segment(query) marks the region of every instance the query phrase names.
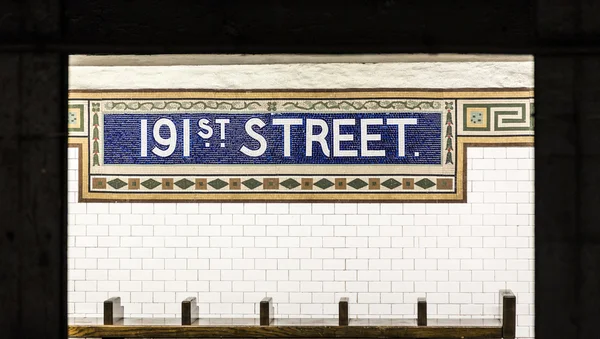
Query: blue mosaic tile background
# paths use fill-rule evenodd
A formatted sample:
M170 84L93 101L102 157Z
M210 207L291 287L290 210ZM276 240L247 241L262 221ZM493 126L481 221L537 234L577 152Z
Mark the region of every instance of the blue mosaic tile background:
M104 115L104 164L134 164L138 165L173 164L362 164L408 164L431 165L442 164L441 143L441 113L407 113L339 113L335 114L319 113L276 113L254 114L192 113L160 114L145 114L129 113ZM170 119L176 125L177 141L176 148L170 156L162 157L156 155L151 151L155 146L164 150L168 148L155 142L153 135L154 122L162 118ZM305 152L306 118L325 120L330 128L326 138L330 151L330 157L324 156L319 143L313 143L313 157L307 157ZM341 150L357 150L358 157L333 157L333 119L334 119L356 119L355 126L340 126L341 134L353 133L354 141L342 141ZM361 133L360 119L383 119L383 125L373 125L368 128L368 134L381 134L381 141L369 141L368 146L370 150L386 150L384 157L361 157L360 137ZM256 125L253 129L266 138L268 146L264 154L258 157L250 157L240 151L242 144L253 150L259 148L259 143L245 132L245 123L251 118L259 118L267 124L260 130ZM272 125L272 118L290 118L303 120L303 125L291 126L291 157L284 157L284 127ZM405 125L405 156L398 158L398 127L394 125L385 125L387 118L417 118L417 125ZM190 119L190 157L183 157L183 119ZM201 130L198 126L199 119L209 119L214 132L210 138L205 139L196 134ZM147 119L147 157L141 157L140 124L142 119ZM230 123L226 124L225 138L221 140L219 124L215 123L215 119L229 119ZM164 125L160 130L160 137L169 138L169 129ZM320 127L314 127L314 134L320 133Z

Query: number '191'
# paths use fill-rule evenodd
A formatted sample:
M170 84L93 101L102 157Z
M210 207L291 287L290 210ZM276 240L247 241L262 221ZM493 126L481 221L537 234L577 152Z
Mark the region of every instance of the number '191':
M168 147L164 150L156 146L151 151L156 155L162 157L167 157L173 154L175 150L177 141L177 132L175 124L170 120L166 118L161 118L153 125L153 137L157 144ZM183 119L183 156L190 156L190 119ZM147 157L148 142L147 137L147 120L142 118L140 127L141 137L140 153L141 157ZM163 138L160 134L160 128L166 126L169 130L169 138Z

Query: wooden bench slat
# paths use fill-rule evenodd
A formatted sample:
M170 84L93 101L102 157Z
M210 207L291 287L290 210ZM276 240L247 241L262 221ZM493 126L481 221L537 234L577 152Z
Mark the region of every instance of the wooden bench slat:
M276 338L369 338L429 338L433 337L456 338L502 338L502 327L452 327L384 326L184 326L69 326L69 337L105 337L149 338L160 337L185 338L263 338L267 337Z

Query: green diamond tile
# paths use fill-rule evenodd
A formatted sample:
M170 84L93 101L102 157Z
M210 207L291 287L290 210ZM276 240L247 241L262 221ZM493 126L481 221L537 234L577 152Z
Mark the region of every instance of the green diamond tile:
M194 182L193 182L189 180L184 178L174 183L177 186L183 189L186 189L194 185Z
M391 178L381 183L381 185L390 189L393 189L401 185L402 184L398 181L392 178Z
M220 189L228 185L228 183L220 179L216 179L208 183L211 186L216 189Z
M290 178L280 183L280 185L281 185L289 189L292 189L299 186L301 184L296 181L296 180Z
M424 189L427 189L433 186L435 186L435 183L430 180L426 178L425 178L415 182L415 186L416 185Z
M368 185L368 183L360 179L357 178L353 180L349 182L348 181L348 186L350 186L356 189L359 189Z
M122 187L127 185L127 183L122 180L121 180L117 178L107 182L107 184L116 189L122 188Z
M262 182L259 181L253 178L250 179L243 181L242 184L250 189L254 189L262 185Z
M141 185L149 189L153 189L160 185L161 185L161 183L153 179L149 179L141 183Z
M314 185L322 189L325 189L330 187L334 185L334 183L324 178L314 183Z

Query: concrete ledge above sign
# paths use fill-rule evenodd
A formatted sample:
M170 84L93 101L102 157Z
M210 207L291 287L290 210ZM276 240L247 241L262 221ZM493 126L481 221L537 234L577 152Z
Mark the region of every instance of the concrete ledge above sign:
M533 91L528 89L476 90L377 90L243 91L211 91L201 90L71 91L69 102L69 128L70 146L80 148L80 201L394 201L399 202L422 201L458 202L466 200L466 146L487 146L532 145L534 128L533 109Z

